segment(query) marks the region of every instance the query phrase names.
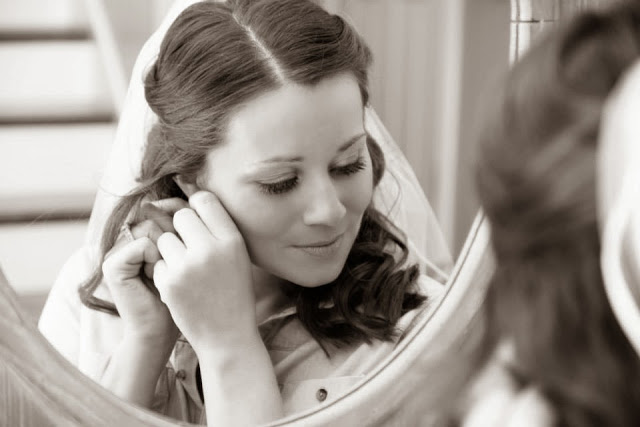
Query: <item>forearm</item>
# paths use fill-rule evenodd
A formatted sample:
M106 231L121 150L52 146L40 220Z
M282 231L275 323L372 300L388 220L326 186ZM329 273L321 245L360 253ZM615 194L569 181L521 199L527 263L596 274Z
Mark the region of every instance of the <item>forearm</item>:
M161 346L154 345L132 337L125 337L113 354L107 367L100 381L101 385L123 399L147 408L152 404L158 379L167 362L170 352Z
M237 426L250 426L262 424L279 419L283 416L283 404L270 357L257 333L255 338L251 338L245 344L234 346L227 350L210 351L198 356L200 363L208 424L212 425Z

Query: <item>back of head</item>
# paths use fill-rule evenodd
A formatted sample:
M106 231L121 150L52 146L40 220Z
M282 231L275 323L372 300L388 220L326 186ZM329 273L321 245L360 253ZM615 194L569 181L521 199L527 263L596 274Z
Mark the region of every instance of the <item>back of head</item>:
M640 415L635 408L640 398L640 362L616 323L604 293L599 263L600 246L596 218L595 160L601 114L606 98L627 67L640 56L640 2L629 2L599 13L587 12L566 23L539 41L511 71L500 93L494 101L480 139L480 159L477 172L479 197L490 224L497 268L485 303L489 333L486 357L503 339L515 345L514 375L522 384L537 386L558 414L559 425L583 426L610 425L640 425Z

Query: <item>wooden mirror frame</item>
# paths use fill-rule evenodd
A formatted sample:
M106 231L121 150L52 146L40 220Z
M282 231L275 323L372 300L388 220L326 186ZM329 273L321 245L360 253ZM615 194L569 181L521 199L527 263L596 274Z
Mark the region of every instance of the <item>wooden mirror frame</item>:
M165 426L190 425L174 421L123 401L81 373L51 346L39 332L32 318L26 315L19 306L16 294L0 273L0 398L0 425L15 426L40 426L54 425L77 426ZM439 373L437 361L461 340L476 315L492 270L492 262L489 250L489 234L483 216L479 213L452 274L446 294L431 315L422 319L399 344L397 349L364 380L343 396L319 408L295 415L270 424L276 426L325 426L382 425L390 416L401 415L403 399L416 387L415 369ZM438 409L436 393L433 402L425 401L422 408Z

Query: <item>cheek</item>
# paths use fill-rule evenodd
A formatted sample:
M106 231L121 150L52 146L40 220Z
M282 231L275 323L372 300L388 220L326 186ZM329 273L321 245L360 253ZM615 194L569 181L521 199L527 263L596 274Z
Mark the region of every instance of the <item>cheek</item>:
M350 179L346 180L343 187L341 200L343 204L350 213L354 215L362 215L371 202L373 193L372 174L371 168L370 167Z
M293 213L287 206L257 194L256 190L244 184L237 181L237 177L229 173L224 173L230 171L222 166L209 168L215 172L202 177L199 183L200 188L210 191L216 194L241 233L247 246L254 246L255 241L274 239L283 233L291 222Z
M274 241L280 236L284 235L294 221L295 213L294 209L285 202L271 200L251 191L238 191L237 186L235 192L219 193L217 194L241 233L248 247L253 247L260 241Z

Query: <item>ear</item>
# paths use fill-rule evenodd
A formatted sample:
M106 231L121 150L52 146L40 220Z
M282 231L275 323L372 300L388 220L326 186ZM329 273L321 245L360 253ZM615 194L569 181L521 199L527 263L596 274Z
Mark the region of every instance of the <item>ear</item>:
M195 193L200 190L195 182L188 182L182 175L178 174L173 178L178 187L185 193L185 195L189 198Z

